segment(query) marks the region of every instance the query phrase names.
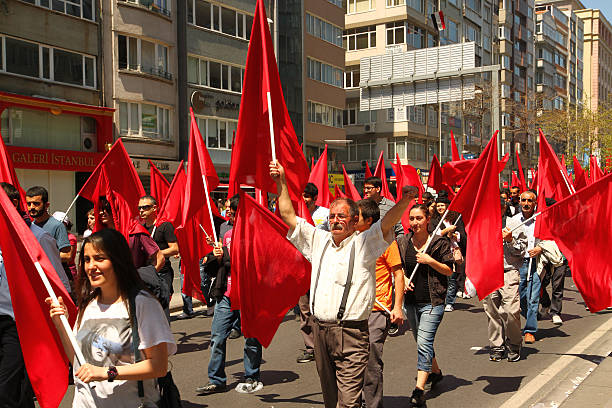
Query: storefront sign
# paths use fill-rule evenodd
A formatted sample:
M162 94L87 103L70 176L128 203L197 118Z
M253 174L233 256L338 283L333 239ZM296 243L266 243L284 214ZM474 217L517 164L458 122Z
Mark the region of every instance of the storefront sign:
M180 163L181 162L175 161L159 160L155 160L151 159L151 161L160 172L167 174L174 175L176 172ZM151 167L147 159L142 159L130 158L137 172L141 174L149 174Z
M7 146L7 150L16 168L69 171L92 172L103 157L104 153L96 153L73 151L45 149L32 148L12 146Z

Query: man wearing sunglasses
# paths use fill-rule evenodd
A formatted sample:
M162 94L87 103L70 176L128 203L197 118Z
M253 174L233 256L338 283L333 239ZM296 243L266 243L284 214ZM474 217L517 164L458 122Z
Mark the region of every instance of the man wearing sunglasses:
M539 304L541 283L539 275L537 273L538 256L542 253L542 248L537 244L541 241L534 236L535 223L535 219L524 224L522 228L527 238L527 247L523 255L523 262L520 268L520 283L519 288L521 309L521 313L525 318L525 325L523 329L524 340L526 344L531 344L535 342L535 334L537 331L538 308ZM511 218L518 225L531 218L535 211L537 197L535 192L529 190L522 193L519 200L520 208L521 212Z

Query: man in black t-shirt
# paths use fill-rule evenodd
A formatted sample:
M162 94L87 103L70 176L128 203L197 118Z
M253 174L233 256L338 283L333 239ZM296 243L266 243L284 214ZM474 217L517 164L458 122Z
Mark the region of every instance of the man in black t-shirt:
M159 276L167 283L171 294L173 293L173 281L174 275L171 263L169 259L172 256L178 256L179 250L176 237L174 232L174 228L170 222L164 222L156 226L158 208L156 199L148 194L140 198L138 206L140 217L143 222L143 226L148 230L156 244L159 246L160 250L166 261L162 268L158 272Z

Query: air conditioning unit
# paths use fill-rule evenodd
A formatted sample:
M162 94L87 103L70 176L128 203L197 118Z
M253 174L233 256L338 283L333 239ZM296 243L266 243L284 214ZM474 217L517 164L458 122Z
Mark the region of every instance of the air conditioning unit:
M376 123L370 123L365 125L364 126L364 132L367 133L374 133L376 128Z
M82 135L81 133L81 151L86 152L97 152L97 138L96 134L83 133Z

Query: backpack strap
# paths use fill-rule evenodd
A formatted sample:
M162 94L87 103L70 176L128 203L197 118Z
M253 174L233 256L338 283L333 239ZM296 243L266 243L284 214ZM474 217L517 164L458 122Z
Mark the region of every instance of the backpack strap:
M354 266L355 252L355 242L353 242L350 253L349 263L347 277L343 294L341 302L337 316L338 321L341 321L344 315L345 310L349 292L352 284L352 278Z
M134 359L135 363L142 361L142 357L139 348L140 341L138 329L138 323L136 309L136 304L135 299L137 294L131 294L129 297L129 305L131 313L132 320L131 321L132 343L132 348L134 355ZM138 394L139 398L144 399L144 386L142 380L138 380L137 384L138 386Z

